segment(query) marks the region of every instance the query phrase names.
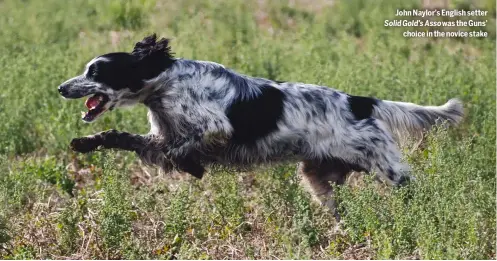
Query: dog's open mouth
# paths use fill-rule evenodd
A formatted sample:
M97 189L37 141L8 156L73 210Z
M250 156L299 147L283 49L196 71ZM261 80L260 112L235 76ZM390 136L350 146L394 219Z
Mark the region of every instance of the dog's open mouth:
M104 106L108 103L109 99L110 98L106 95L101 93L97 93L90 97L86 100L85 105L88 109L88 112L82 112L82 117L83 121L87 122L91 122L92 121L98 116L104 112L107 108Z

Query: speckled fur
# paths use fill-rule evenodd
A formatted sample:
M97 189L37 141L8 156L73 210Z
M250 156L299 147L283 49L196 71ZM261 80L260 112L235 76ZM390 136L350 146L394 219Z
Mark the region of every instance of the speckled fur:
M353 169L374 171L387 183L397 185L410 179L409 167L401 161L401 155L394 141L392 131L409 134L425 130L443 119L455 125L462 119L462 106L458 100L451 100L446 105L425 107L413 104L378 100L372 98L352 96L329 87L302 83L279 82L240 74L214 62L172 58L167 42L163 48L167 55L164 59L170 59L163 71L151 78L142 79L140 88L114 88L101 83L90 85L93 89L84 93L102 92L111 97L112 107L142 103L149 108L148 117L151 127L148 135L123 134L116 131L100 133L99 137L111 136L121 141L106 145L105 138L96 139L92 136L76 139L73 143L74 150L87 152L88 148L83 149L85 141L92 140L91 149L99 146L136 151L145 162L158 165L165 169L178 168L189 173L202 178L204 165L215 164L239 167L278 162L303 161L302 175L310 184L316 195L328 197L331 190L326 190L325 181L342 182L344 176ZM140 51L155 47L156 40L154 35L152 39L143 39ZM81 91L81 84L76 87L66 88Z

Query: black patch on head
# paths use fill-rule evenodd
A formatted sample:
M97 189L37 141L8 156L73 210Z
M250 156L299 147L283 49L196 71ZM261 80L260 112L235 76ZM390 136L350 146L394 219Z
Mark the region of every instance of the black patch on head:
M136 44L131 54L122 52L105 54L99 57L104 58L90 65L87 76L88 78L106 85L115 90L127 88L134 92L139 91L143 86L144 81L154 78L171 66L174 61L169 45L169 40L164 38L158 41L155 34L145 38Z
M148 80L157 77L161 73L171 66L174 62L173 54L169 45L169 39L163 38L157 41L157 36L154 34L144 38L143 40L135 44L135 46L131 54L138 59L138 66L137 68L142 79Z
M354 115L356 119L356 120L360 120L368 118L372 117L371 116L373 111L374 105L377 105L377 100L373 98L368 97L356 96L349 95L348 98L349 106L351 111Z
M143 40L135 44L135 46L131 54L137 57L140 61L154 62L160 64L166 63L173 59L173 54L169 45L169 39L161 38L158 42L156 34L154 34L144 38Z
M128 53L111 53L100 56L98 60L90 65L86 77L96 82L102 83L115 90L127 88L139 90L143 85L141 76L135 69L137 62L136 58Z
M282 118L283 110L284 95L280 90L269 85L265 85L261 87L261 93L255 97L248 99L242 99L240 98L232 104L227 110L227 116L234 129L232 140L234 143L239 144L251 145L256 141L274 131L277 129L277 122Z

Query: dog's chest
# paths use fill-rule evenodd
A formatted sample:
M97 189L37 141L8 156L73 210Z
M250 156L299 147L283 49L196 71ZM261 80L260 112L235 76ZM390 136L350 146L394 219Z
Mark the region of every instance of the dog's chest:
M148 120L150 124L150 134L160 135L161 132L160 125L156 117L152 111L150 109L147 114Z

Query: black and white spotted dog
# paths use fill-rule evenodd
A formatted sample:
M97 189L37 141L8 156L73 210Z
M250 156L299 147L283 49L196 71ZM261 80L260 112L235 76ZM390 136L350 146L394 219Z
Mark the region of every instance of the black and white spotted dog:
M350 95L327 87L301 83L280 82L242 75L217 63L173 58L167 39L158 39L153 35L138 42L131 53L111 53L96 57L88 63L83 74L68 80L59 86L58 90L63 97L72 99L90 96L85 103L89 110L83 116L84 121L91 122L104 113L117 107L142 103L149 108L148 118L152 129L145 136L112 130L73 140L71 144L73 150L84 153L92 151L99 147L135 151L144 162L157 165L166 170L175 168L201 178L204 173L204 166L211 164L234 166L247 166L271 162L300 161L299 171L316 196L323 203L334 209L329 182L343 183L347 174L353 170L374 171L389 184L398 185L410 178L409 167L401 161L401 155L394 141L392 133L412 134L428 129L441 120L453 124L459 123L464 112L460 101L452 99L442 106L425 106Z

